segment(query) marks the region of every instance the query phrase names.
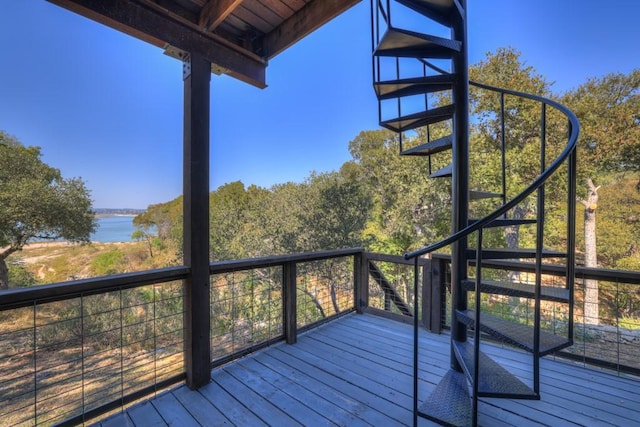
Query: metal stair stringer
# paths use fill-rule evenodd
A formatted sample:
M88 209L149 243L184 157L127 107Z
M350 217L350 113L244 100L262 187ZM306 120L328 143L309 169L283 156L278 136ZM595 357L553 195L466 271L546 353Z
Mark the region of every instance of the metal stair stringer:
M397 293L389 281L375 263L369 260L369 274L378 284L385 294L385 301L393 302L396 307L403 315L411 317L412 313L409 307Z

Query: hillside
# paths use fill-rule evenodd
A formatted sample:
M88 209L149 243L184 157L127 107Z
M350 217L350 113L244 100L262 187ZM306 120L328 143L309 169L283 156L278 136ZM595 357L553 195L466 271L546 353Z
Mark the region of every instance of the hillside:
M147 242L73 244L66 242L35 243L26 246L23 250L12 255L9 259L9 264L15 267L22 267L38 284L42 284L114 274L164 267L178 264L175 252L167 248L156 248L151 258Z

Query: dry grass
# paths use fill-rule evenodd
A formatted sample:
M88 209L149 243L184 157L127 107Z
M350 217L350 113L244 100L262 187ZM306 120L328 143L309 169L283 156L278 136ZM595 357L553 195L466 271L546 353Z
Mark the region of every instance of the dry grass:
M0 425L51 425L81 414L183 372L183 325L182 284L177 282L82 297L50 303L43 302L32 306L0 312L0 373Z
M45 284L94 277L101 275L92 267L93 261L99 256L115 250L122 251L125 264L118 266L117 274L170 266L179 265L175 251L170 248L155 252L152 258L145 242L104 243L72 244L65 242L51 242L49 243L37 243L28 245L20 251L10 256L7 261L20 264L35 277L39 284Z

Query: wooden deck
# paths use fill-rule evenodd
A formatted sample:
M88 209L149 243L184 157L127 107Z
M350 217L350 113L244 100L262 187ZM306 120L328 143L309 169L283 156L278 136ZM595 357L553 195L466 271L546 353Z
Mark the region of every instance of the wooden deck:
M227 425L250 426L268 425L281 426L371 425L378 426L406 426L412 423L412 365L411 326L370 315L352 314L301 335L296 345L278 344L213 371L211 383L196 392L181 386L98 423L102 426L208 426ZM541 363L541 401L494 399L483 399L480 404L479 423L483 426L640 426L640 378L623 377L604 371L580 366L573 363L544 358ZM448 336L422 332L420 397L424 398L446 371L449 363ZM485 344L484 351L498 358L510 371L526 379L530 370L530 355ZM434 425L421 419L420 426Z

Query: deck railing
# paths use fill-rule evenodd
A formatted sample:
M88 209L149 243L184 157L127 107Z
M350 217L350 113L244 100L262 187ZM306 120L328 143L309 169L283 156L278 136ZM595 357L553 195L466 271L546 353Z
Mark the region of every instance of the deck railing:
M5 291L0 294L0 418L4 424L46 425L57 424L79 424L126 405L185 379L185 360L184 344L186 333L183 280L191 273L188 267L174 267L164 269ZM360 249L340 250L211 263L210 267L211 281L211 367L217 366L278 341L296 342L299 333L343 314L355 311L370 312L399 320L411 321L414 265L402 257L368 253ZM637 319L640 291L640 273L577 267L576 345L559 355L617 369L621 372L639 373L640 334ZM438 333L446 324L448 273L448 257L437 255L430 259L420 259L418 301L423 301L420 321L429 329ZM580 288L585 279L598 279L600 292L600 319L585 319ZM533 274L534 265L494 260L490 265L497 273L520 270L522 275ZM549 308L546 327L560 328L567 323ZM545 266L543 271L548 282L563 275L563 267ZM496 311L508 312L508 302L494 301ZM529 313L518 313L526 323Z
M0 418L3 424L48 425L54 424L77 425L185 380L185 338L188 333L184 310L184 280L191 274L187 266L163 269L11 290L0 293ZM412 270L403 258L365 253L361 248L243 260L215 262L210 265L211 283L211 366L214 367L281 340L294 344L299 333L348 312L368 310L403 318L406 314L407 283L413 283Z
M362 289L361 282L363 249L347 249L242 260L216 262L211 264L211 295L212 325L211 343L212 365L216 366L280 340L295 344L298 333L334 317L356 310Z
M402 256L397 256L374 253L365 253L366 273L365 278L368 282L365 288L368 292L367 305L366 311L386 317L405 322L413 322L413 306L414 260L407 260ZM418 291L418 300L422 300L424 289L425 279L429 276L431 263L429 259L419 259L419 279L424 284Z
M63 423L74 425L119 407L183 379L183 314L182 281L190 272L185 266L166 269L11 290L0 293L0 421L6 425L49 425Z
M621 373L640 375L640 360L637 356L640 352L640 272L584 267L576 266L575 274L574 327L574 345L556 354L558 356L616 370ZM434 319L430 325L431 332L438 332L449 326L450 312L450 276L448 272L451 256L437 254L433 256L432 276L428 278L429 286L433 288L432 297L426 305L427 317ZM483 266L490 270L486 273L499 279L519 272L519 280L525 282L535 280L535 264L515 261L484 261ZM509 317L524 323L531 323L533 319L533 308L522 304L516 311L516 304L512 304L508 296L483 302L491 315L502 317ZM555 303L548 303L542 309L542 327L553 333L567 327L568 322L560 310L555 310ZM562 286L567 269L561 265L542 265L542 279L545 284ZM597 281L598 295L597 301L585 297L585 285L593 286L593 281ZM599 313L598 318L588 316L595 311ZM597 305L597 310L590 310L588 305Z

